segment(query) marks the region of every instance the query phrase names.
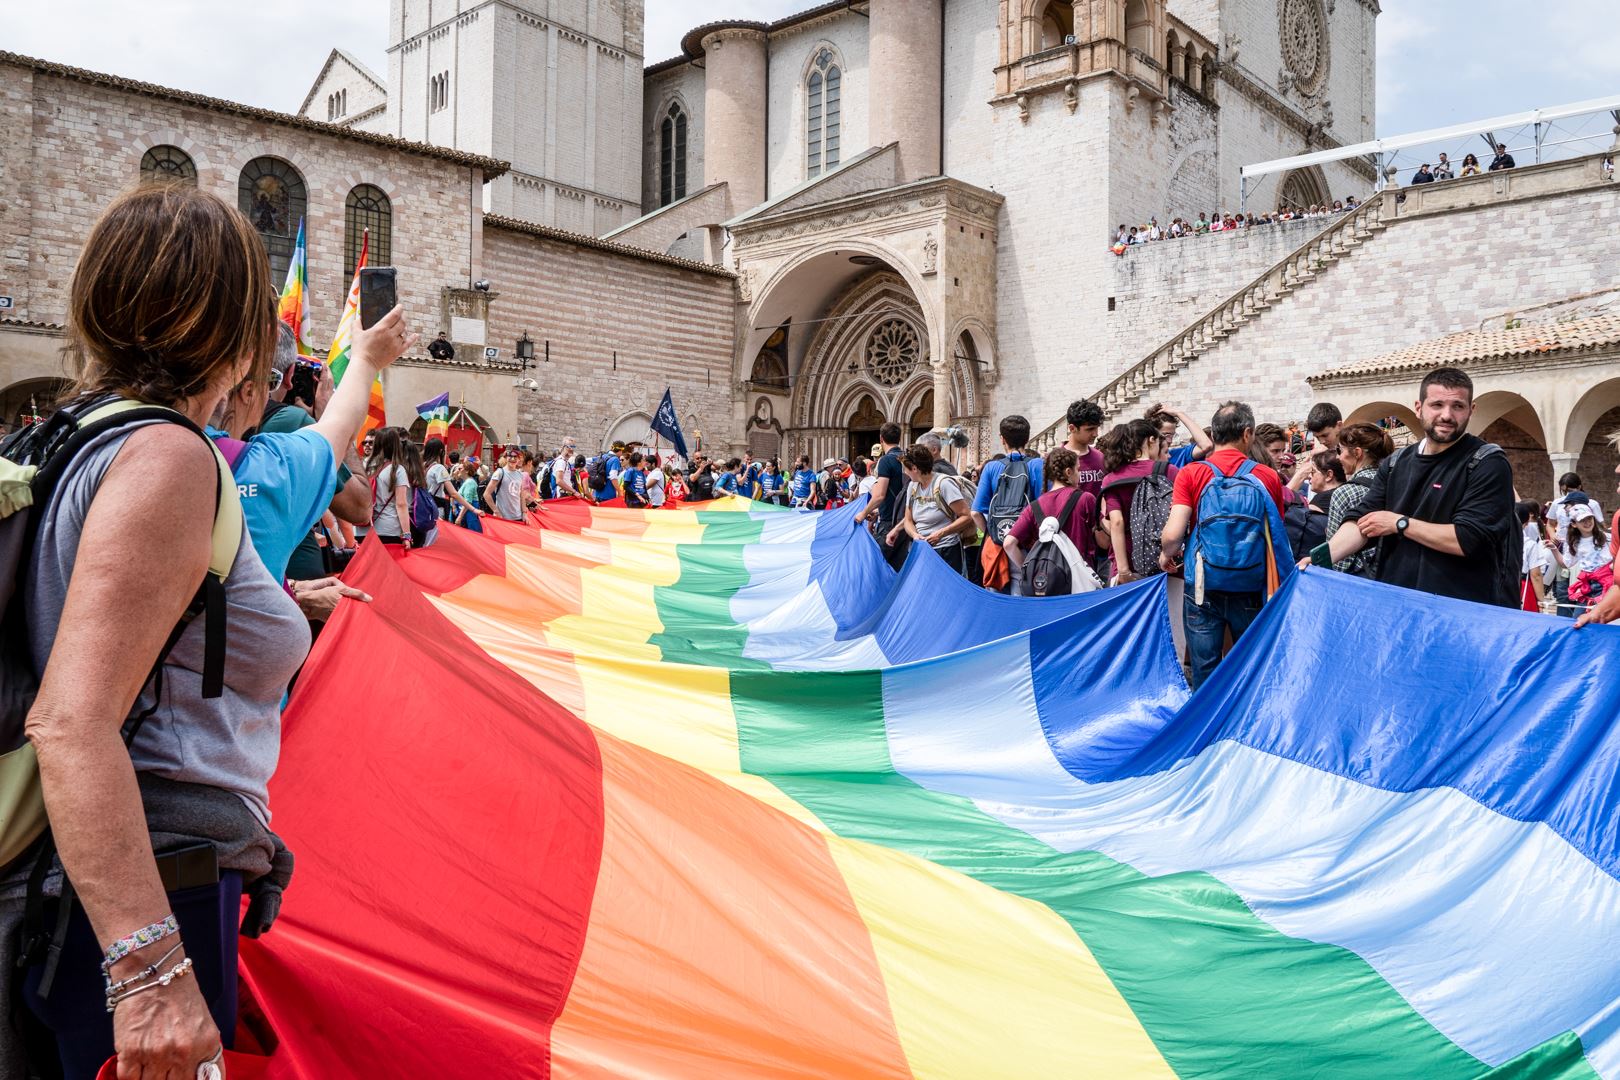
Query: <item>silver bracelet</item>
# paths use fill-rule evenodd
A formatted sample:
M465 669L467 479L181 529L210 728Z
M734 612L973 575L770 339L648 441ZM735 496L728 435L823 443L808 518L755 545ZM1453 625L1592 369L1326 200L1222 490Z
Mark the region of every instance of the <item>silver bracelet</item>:
M192 959L188 957L179 962L175 967L152 981L126 991L119 995L108 998L106 1008L109 1013L113 1013L119 1004L140 993L170 985L173 981L186 975L192 968Z
M131 953L138 951L179 932L177 920L172 913L163 919L117 940L105 950L102 966L104 970Z
M183 947L183 943L176 943L161 957L142 971L123 980L116 982L111 981L110 974L104 970L104 976L106 996L111 997L131 986L152 977L165 964Z

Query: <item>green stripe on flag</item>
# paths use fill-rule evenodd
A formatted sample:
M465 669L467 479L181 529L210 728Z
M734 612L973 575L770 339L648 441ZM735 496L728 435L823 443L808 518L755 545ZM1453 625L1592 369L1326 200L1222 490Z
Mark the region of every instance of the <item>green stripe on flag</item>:
M928 791L895 772L888 752L881 673L734 672L730 681L744 770L767 778L842 836L912 852L998 889L1043 903L1071 924L1122 993L1172 1067L1183 1077L1406 1077L1595 1078L1574 1035L1560 1036L1493 1071L1442 1035L1366 962L1349 950L1283 935L1256 917L1230 888L1205 872L1151 877L1096 852L1064 853L987 815L965 798ZM1084 1047L1076 1046L1077 1075L1083 1075Z

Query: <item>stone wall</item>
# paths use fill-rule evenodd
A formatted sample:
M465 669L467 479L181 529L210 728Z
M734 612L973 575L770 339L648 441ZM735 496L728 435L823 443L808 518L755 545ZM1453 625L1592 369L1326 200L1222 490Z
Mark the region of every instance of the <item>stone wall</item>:
M735 315L735 282L730 274L675 264L674 260L578 243L542 230L489 223L485 232L486 262L501 295L491 307L490 341L510 357L513 342L526 332L536 343L537 365L527 373L539 384L536 390L517 390L518 431L536 434L540 446L553 448L568 434L583 448L599 444L625 414L654 412L667 385L680 415L694 418L707 446L742 443L742 430L735 428L731 371ZM551 362L544 362L545 342L550 341Z
M686 169L688 196L704 188L704 69L692 64L683 64L648 78L644 86L642 132L642 212L649 213L659 208L661 167L660 150L661 125L672 103L679 103L688 119Z
M1612 282L1620 257L1620 185L1600 185L1534 199L1500 203L1398 221L1174 376L1154 395L1178 401L1198 415L1228 396L1250 400L1259 415L1277 420L1303 417L1313 399L1304 377L1459 331L1474 329L1487 317L1566 298Z
M1023 413L1038 430L1080 392L1101 383L1102 368L1090 346L1106 313L1105 260L1114 258L1105 248L1114 223L1108 197L1121 180L1114 170L1117 162L1131 160L1146 144L1139 142L1115 143L1135 127L1113 126L1123 93L1112 78L1083 80L1076 109L1071 113L1059 92L1031 97L1028 122L1020 122L1016 105L1009 103L996 107L994 156L997 168L996 190L1005 197L997 250L997 347L1000 378L993 395L993 414ZM1136 111L1143 132L1149 127L1144 108Z
M539 3L523 0L505 4L462 6L440 0L405 0L390 24L390 85L392 130L405 137L511 160L514 170L491 186L488 202L494 211L589 234L607 231L639 216L641 190L640 131L642 120L642 12L640 3ZM442 72L449 75L449 105L434 111L428 96L429 80Z
M1115 310L1102 317L1107 334L1096 343L1113 371L1137 361L1266 271L1335 219L1308 219L1228 233L1224 232L1130 247L1124 256L1110 257L1109 295L1115 300Z
M943 109L944 121L944 145L942 149L945 174L989 189L1001 180L994 153L996 143L995 128L1006 111L989 108L988 103L995 94L995 68L999 60L998 30L999 0L951 0L945 6L945 48Z
M480 274L470 207L483 173L441 159L324 132L270 123L254 118L0 63L0 128L9 136L0 142L7 196L0 208L0 235L8 293L16 297L15 317L53 323L64 322L71 272L90 228L115 196L138 182L140 157L154 144L175 144L188 153L196 164L199 188L237 206L240 169L260 154L280 157L298 169L307 186L308 290L312 344L323 351L334 331L350 284L343 261L345 197L359 183L376 184L392 202L393 264L399 268L400 299L414 313L438 313L441 286L463 286Z
M806 180L806 80L814 57L822 46L831 47L842 68L840 161L847 161L872 145L868 129L869 45L869 22L861 13L846 10L835 17L784 29L771 36L768 99L768 199L780 196ZM736 206L739 213L748 208Z

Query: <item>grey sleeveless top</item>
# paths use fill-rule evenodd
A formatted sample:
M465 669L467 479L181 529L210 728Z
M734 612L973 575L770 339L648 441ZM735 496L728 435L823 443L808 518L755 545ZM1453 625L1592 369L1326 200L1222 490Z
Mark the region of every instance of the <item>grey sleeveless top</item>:
M164 664L161 704L141 729L130 751L136 770L173 780L225 789L238 795L263 825L270 825L266 786L277 765L280 743L280 704L287 684L311 646L308 626L297 605L263 565L245 529L236 559L225 585L228 630L224 694L218 699L204 699L201 694L204 642L202 614L189 625ZM69 468L51 504L44 507L25 592L32 655L37 671L45 671L74 568L82 528L99 483L134 426L95 440ZM104 613L111 619L137 617L149 605L136 593L125 598L118 611ZM137 701L134 712L143 711L152 701L149 685ZM161 548L146 555L155 561L167 557Z

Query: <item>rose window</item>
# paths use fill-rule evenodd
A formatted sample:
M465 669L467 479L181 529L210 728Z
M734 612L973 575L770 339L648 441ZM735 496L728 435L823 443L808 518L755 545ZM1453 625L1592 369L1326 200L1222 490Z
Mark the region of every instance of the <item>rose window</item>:
M896 386L904 382L916 367L921 351L918 335L909 323L898 319L891 319L879 325L872 335L867 348L867 364L877 380L887 386Z
M1284 60L1303 92L1312 93L1318 88L1325 65L1324 56L1325 20L1319 0L1284 0L1282 7L1281 30Z

